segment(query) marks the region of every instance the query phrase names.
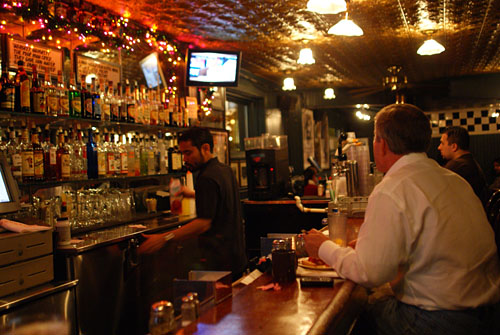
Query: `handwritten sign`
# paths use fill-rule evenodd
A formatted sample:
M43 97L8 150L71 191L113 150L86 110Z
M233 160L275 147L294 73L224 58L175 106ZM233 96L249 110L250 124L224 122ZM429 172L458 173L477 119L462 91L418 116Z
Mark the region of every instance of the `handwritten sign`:
M44 73L46 67L53 74L63 70L62 52L61 51L38 45L15 39L9 39L8 42L9 67L15 69L19 60L23 60L25 69L29 72L31 71L33 65L36 65L38 73Z
M114 65L110 63L91 58L85 57L78 54L76 58L77 64L77 80L79 81L81 75L85 75L94 74L97 76L98 80L103 79L107 82L107 81L111 81L115 84L121 81L120 74L120 69L119 65Z

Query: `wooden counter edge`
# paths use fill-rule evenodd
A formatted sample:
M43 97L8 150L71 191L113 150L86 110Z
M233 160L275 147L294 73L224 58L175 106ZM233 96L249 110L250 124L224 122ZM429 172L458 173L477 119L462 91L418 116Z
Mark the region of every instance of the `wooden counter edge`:
M349 280L345 280L340 286L337 293L321 315L317 319L307 334L308 335L342 334L348 334L350 331L353 324L361 312L363 307L367 300L367 294L366 289L356 284Z

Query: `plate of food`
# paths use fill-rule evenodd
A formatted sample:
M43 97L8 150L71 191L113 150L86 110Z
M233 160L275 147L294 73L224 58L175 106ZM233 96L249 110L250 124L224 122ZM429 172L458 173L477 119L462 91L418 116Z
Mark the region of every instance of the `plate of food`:
M307 269L318 270L327 270L332 271L333 269L328 265L321 260L322 259L311 257L302 257L304 258L299 258L298 263L298 265L302 267Z

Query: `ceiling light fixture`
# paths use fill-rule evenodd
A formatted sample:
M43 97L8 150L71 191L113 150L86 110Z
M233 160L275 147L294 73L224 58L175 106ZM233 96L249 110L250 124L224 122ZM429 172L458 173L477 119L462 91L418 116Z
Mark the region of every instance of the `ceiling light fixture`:
M439 54L445 51L445 47L433 39L429 37L429 39L424 42L416 52L420 55L432 55Z
M315 62L315 60L313 56L312 51L310 48L304 48L300 50L299 58L297 62L300 64L314 64Z
M335 93L333 88L326 88L324 92L324 96L322 97L326 100L336 99Z
M347 10L346 1L342 0L309 0L307 4L307 10L321 14L336 14Z
M290 77L288 77L284 79L283 84L282 90L287 91L295 90L296 88L295 84L294 83L294 79Z
M363 30L351 20L348 19L348 14L346 11L346 14L345 19L343 19L333 26L328 30L328 34L331 34L343 36L362 36L363 34Z

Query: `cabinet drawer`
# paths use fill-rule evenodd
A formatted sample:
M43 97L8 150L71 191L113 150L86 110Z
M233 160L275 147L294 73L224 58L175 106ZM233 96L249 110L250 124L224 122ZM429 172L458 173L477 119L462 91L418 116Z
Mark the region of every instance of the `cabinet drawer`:
M52 237L52 230L47 231L27 233L12 233L0 240L0 266L14 263L49 254L53 252Z
M48 255L39 258L23 262L0 268L0 297L14 293L44 283L51 281L53 278L53 255Z

